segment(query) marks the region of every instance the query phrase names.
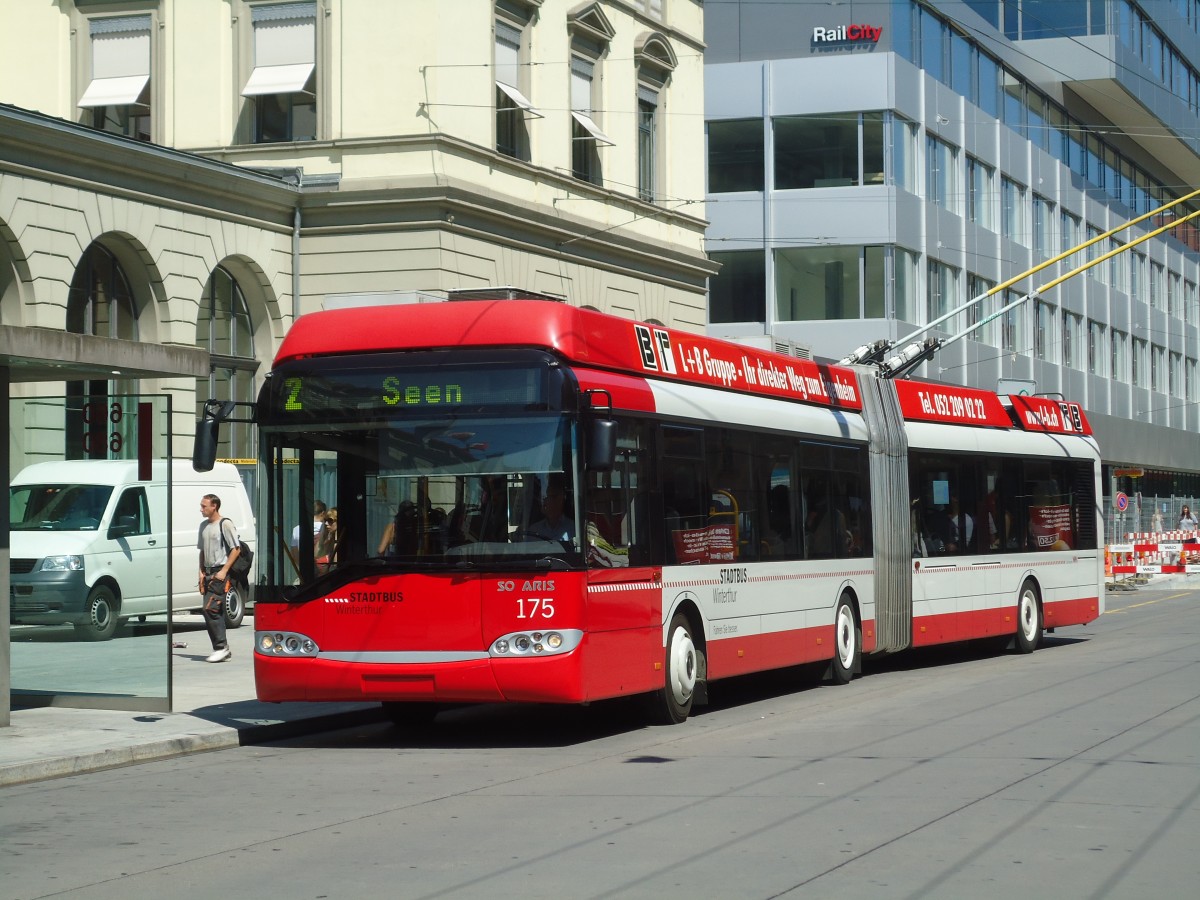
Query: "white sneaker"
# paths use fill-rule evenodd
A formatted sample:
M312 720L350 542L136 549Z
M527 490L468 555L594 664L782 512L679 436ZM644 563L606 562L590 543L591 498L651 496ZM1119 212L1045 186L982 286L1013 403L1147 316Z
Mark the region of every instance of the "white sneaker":
M211 663L218 663L226 661L230 659L232 654L230 648L223 648L213 652L211 655L206 658L206 662Z

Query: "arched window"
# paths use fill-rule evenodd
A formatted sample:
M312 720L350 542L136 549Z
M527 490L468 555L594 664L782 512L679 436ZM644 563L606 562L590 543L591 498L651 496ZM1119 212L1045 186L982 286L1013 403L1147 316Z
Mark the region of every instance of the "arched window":
M200 379L197 384L197 410L198 418L206 399L231 400L249 404L255 400L258 363L254 356L252 321L244 294L235 277L224 267L218 266L211 274L203 297L197 327L197 345L210 353L211 371L208 380ZM222 458L255 459L256 451L253 427L249 423L231 422L222 427L218 456ZM243 407L233 414L235 418L246 418L249 407Z
M115 255L103 245L93 243L85 253L74 274L68 296L66 326L69 333L127 340L138 340L138 311L128 279ZM86 428L86 422L98 416L109 417L113 403L120 397L138 393L137 379L121 379L118 370L112 379L67 382L65 458L72 459L82 458L105 459L114 453L110 440L85 440L85 435L100 435L102 431ZM120 458L124 454L116 453L113 458Z
M98 244L92 244L77 268L69 292L67 315L67 331L71 333L131 340L137 340L137 311L127 277L116 258L108 249Z

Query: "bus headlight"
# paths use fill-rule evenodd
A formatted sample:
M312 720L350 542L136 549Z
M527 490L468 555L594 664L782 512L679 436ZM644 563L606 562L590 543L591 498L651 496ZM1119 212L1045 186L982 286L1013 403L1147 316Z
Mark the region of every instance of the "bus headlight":
M278 657L316 657L320 650L312 639L303 634L291 632L260 631L255 633L255 642L256 652L269 656Z
M504 635L493 641L489 653L494 658L533 657L566 654L577 648L582 641L583 631L576 629L564 629L552 631L517 632Z

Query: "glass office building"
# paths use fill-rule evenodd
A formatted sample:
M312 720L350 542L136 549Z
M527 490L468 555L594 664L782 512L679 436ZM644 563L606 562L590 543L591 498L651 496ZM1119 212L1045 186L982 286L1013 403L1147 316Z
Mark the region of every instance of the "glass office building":
M709 331L741 337L766 334L807 345L817 358L836 359L877 338L900 339L1021 273L1200 188L1200 0L978 0L825 5L779 0L771 3L714 4L706 7L706 83L708 251L723 268L710 282ZM1200 196L1095 243L955 315L929 333L945 338L984 323L919 368L914 376L996 390L1003 385L1082 401L1097 429L1106 461L1146 471L1143 481L1117 482L1121 488L1194 497L1200 462L1200 230L1188 220L1039 294L1036 289L1096 257L1200 210ZM993 319L1001 307L1029 293L1029 299Z

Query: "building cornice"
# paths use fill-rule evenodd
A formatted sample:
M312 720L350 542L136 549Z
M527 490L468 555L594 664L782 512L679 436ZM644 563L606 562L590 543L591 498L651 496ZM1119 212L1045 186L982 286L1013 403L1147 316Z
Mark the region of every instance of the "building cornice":
M110 196L122 196L162 206L279 229L290 228L292 211L300 189L282 179L190 153L117 136L46 115L0 104L0 170L37 178L51 173L55 181Z

